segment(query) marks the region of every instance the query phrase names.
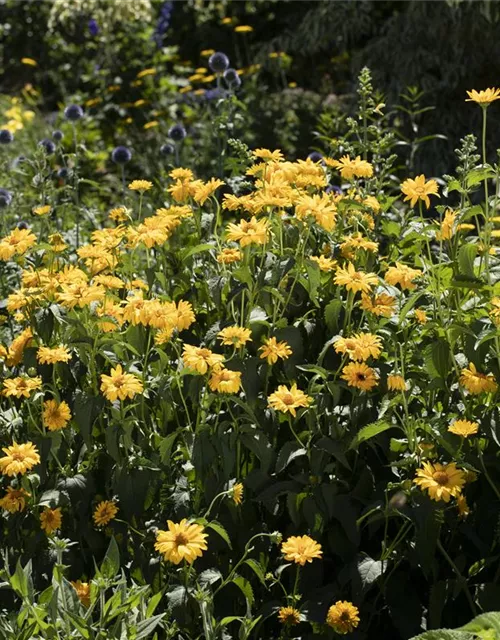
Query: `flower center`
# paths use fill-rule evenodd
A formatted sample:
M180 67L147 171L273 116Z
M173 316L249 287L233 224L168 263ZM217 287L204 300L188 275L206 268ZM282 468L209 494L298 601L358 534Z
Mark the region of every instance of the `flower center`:
M444 486L448 484L449 479L447 473L442 471L438 471L433 474L433 478L439 485Z
M290 405L294 404L294 400L293 396L289 393L287 393L287 394L283 396L282 400L284 404L289 405Z
M359 381L365 381L366 379L366 378L365 374L361 373L357 373L356 376Z
M124 385L124 376L122 375L120 375L116 377L113 382L114 382L114 386L117 388L119 388Z
M348 622L350 619L350 615L348 611L343 611L340 616L340 619L344 622Z
M21 452L14 452L11 454L11 458L17 461L23 461L25 457L23 453Z
M184 546L188 543L188 539L184 533L178 533L175 538L175 542L176 546Z

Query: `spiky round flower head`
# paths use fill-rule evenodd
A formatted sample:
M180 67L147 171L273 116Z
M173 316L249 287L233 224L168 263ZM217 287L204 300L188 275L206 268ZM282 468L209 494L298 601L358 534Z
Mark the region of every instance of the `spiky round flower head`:
M63 141L62 140L64 136L63 132L60 130L54 130L52 133L52 138L57 142Z
M213 72L217 74L221 74L228 69L230 63L227 55L222 52L214 52L210 57L208 61L208 65Z
M164 156L168 156L173 154L175 150L173 145L168 143L164 144L160 147L160 154Z
M176 124L169 128L168 137L175 142L180 142L187 136L186 130L182 124Z
M132 157L132 153L127 147L123 146L118 146L114 148L111 154L111 158L113 162L120 165L124 165L130 161Z
M70 121L75 122L81 119L84 114L83 110L80 106L75 104L72 104L67 106L64 110L64 115L66 119Z
M0 144L4 144L4 145L12 143L14 139L14 137L11 131L7 129L1 129L0 132Z
M25 221L20 221L17 225L17 229L21 231L24 230L28 230L29 228L29 226L27 222Z
M55 152L56 148L56 147L53 141L49 139L43 139L37 144L44 149L47 155L51 155Z
M351 602L345 601L338 601L329 608L326 621L328 625L332 627L336 633L344 635L353 631L358 626L360 621L358 608L354 606Z
M241 79L237 71L232 68L227 68L223 75L224 79L229 86L233 89L238 89L241 85Z
M11 203L12 199L12 193L7 190L3 188L0 188L0 209L8 207Z
M62 180L66 180L68 178L69 174L69 172L67 168L65 167L61 167L57 172L57 177Z
M304 566L307 562L311 563L315 559L320 559L323 552L320 544L310 537L306 535L302 536L291 536L282 544L281 549L285 559L286 560L292 561L299 565Z
M88 22L88 29L91 36L94 37L98 35L99 31L99 27L97 22L95 19L91 18Z
M323 160L323 155L320 153L316 151L313 151L306 157L313 162L319 162Z

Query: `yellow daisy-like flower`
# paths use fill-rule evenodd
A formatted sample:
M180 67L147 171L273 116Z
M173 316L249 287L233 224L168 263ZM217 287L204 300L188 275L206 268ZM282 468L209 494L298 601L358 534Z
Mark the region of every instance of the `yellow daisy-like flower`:
M436 233L437 240L449 240L453 237L454 233L454 227L457 213L449 209L445 213L445 215L441 223L440 231Z
M40 389L42 385L42 381L40 377L31 378L25 377L17 377L4 380L4 387L3 394L8 397L13 396L17 398L23 397L28 398L33 391Z
M296 625L300 623L300 612L293 607L288 606L286 607L281 607L278 612L278 619L282 624L292 626Z
M414 314L415 314L415 318L418 323L423 325L427 323L428 319L427 320L427 315L425 310L420 309L416 308Z
M260 149L256 149L252 152L255 158L276 162L281 162L284 158L283 153L278 149L272 151L268 149L262 148L258 148Z
M0 508L2 508L10 513L21 512L25 509L26 503L26 498L28 498L32 495L23 489L17 489L10 486L7 487L5 496L0 501Z
M394 313L396 302L395 298L385 293L379 294L373 298L362 292L361 299L361 303L360 305L362 309L376 316L391 317Z
M238 506L242 503L243 499L244 487L242 483L236 483L232 488L232 494L231 496L234 503L234 504Z
M37 237L28 229L20 229L16 228L8 235L0 240L0 260L8 261L15 255L22 255L37 242Z
M90 587L89 583L83 582L78 580L76 581L72 581L71 583L76 592L78 597L80 601L87 609L90 605Z
M356 293L360 291L365 293L369 293L374 285L378 284L378 277L373 273L367 273L360 271L356 271L354 264L349 262L346 269L342 268L338 268L334 279L335 284L346 286L347 290Z
M182 356L185 365L203 375L207 372L209 368L222 363L224 360L224 355L213 353L210 349L193 346L185 343Z
M465 519L470 513L470 509L466 499L464 495L459 495L457 498L457 507L460 519Z
M334 343L334 348L337 353L347 354L351 360L364 361L371 357L378 358L382 350L382 343L379 337L370 333L359 333L349 338L338 338Z
M471 394L476 395L480 394L484 392L493 393L497 390L498 385L493 374L487 374L479 373L473 363L471 361L468 368L461 370L460 382Z
M191 565L197 557L201 557L207 549L206 539L208 535L204 533L204 527L194 523L189 523L185 518L179 523L168 520L168 531L159 530L156 535L155 549L164 556L165 560L177 565L184 560Z
M269 224L267 220L262 220L258 221L256 217L252 216L250 221L242 220L237 224L232 223L228 224L227 231L228 229L227 238L230 241L239 242L240 246L244 247L251 244L265 244L268 239L268 230Z
M128 219L130 215L130 211L125 207L117 207L110 210L108 214L109 218L117 222L123 222Z
M293 383L290 389L285 385L279 385L277 391L268 396L268 402L269 406L277 411L285 413L289 412L294 417L296 417L296 409L301 407L306 408L312 403L313 399L297 387L296 383Z
M348 385L359 389L363 391L369 391L378 384L378 380L375 371L364 363L352 362L347 365L343 368L341 378L347 381Z
M251 331L252 330L237 326L231 326L219 331L218 336L219 340L225 345L231 345L238 348L244 346L246 342L251 341Z
M30 442L20 444L14 443L10 446L1 449L6 455L0 458L0 470L3 475L14 476L18 474L23 475L35 466L40 463L40 458L36 446Z
M470 97L464 101L473 101L482 106L486 107L492 102L500 99L500 89L496 88L487 88L486 90L482 90L478 91L475 90L467 91L467 95Z
M137 376L123 372L122 366L119 364L113 369L111 369L110 375L101 374L101 379L102 383L100 389L108 400L112 401L116 401L117 399L124 400L128 398L132 399L137 394L143 393L143 385Z
M261 352L260 359L266 359L268 364L272 365L276 363L279 358L286 359L292 354L292 350L289 346L286 341L278 342L275 337L270 337L264 341L264 345L259 348L260 353Z
M133 180L127 187L131 190L144 192L150 190L153 186L153 185L150 181L144 180Z
M337 260L321 255L322 256L309 256L309 259L315 262L318 266L321 271L326 272L334 271L337 266Z
M479 426L477 422L473 422L466 420L456 420L448 427L448 431L455 434L465 438L466 437L477 434Z
M68 362L72 358L71 354L65 346L61 345L61 346L51 348L49 347L39 347L37 354L37 359L40 364L54 364L60 362Z
M206 183L202 183L195 188L193 197L195 201L202 206L210 196L212 196L219 187L225 184L222 180L213 178L212 178Z
M285 560L291 561L302 566L304 566L307 562L311 563L315 559L320 559L323 553L321 545L309 536L305 535L303 536L292 536L282 543L281 550Z
M64 241L63 236L59 233L56 233L49 235L48 240L51 246L51 250L56 253L60 253L66 249L68 245Z
M93 518L95 525L101 527L107 525L110 521L114 519L119 510L115 503L112 501L101 501L97 506L94 511Z
M234 28L234 32L239 33L250 33L254 30L252 26L248 25L239 25Z
M31 58L27 57L23 57L22 59L21 57L21 63L27 66L30 66L34 67L38 66L38 65L37 61Z
M240 261L242 260L243 256L242 252L239 249L225 248L218 254L217 258L217 262L224 264L229 264Z
M51 509L46 506L40 517L40 525L42 530L44 530L47 535L50 535L60 528L62 523L62 517L61 508Z
M358 626L360 621L358 608L348 601L338 601L328 609L326 621L329 626L333 628L336 633L344 635L353 631Z
M46 215L50 213L52 209L50 205L41 205L33 208L33 213L38 216L42 216Z
M209 382L209 386L212 391L216 391L220 393L224 393L237 394L241 387L241 372L227 369L220 365L214 367Z
M399 284L402 290L412 290L416 288L416 286L413 281L416 278L422 275L422 271L407 266L396 261L396 266L389 268L384 277L385 281L389 284L394 286Z
M439 463L433 464L429 462L423 462L423 468L417 470L416 475L418 476L412 481L416 484L423 490L427 489L430 498L435 501L440 501L449 502L451 497L457 497L461 492L462 488L465 483L465 475L463 471L457 468L455 463L443 465Z
M69 406L65 401L59 403L55 400L51 399L44 402L43 417L43 424L51 431L56 431L65 428L69 421L71 420L72 416Z
M428 209L430 206L430 202L429 195L438 195L438 185L436 181L432 179L426 182L425 175L421 174L414 179L409 178L402 183L401 188L402 193L406 195L404 201L409 201L412 207L416 204L418 200L422 200Z
M347 180L358 177L369 178L373 176L373 166L368 162L363 160L358 156L352 160L348 154L339 160L335 160L330 158L325 158L324 160L327 165L339 169L342 177Z
M406 382L402 376L398 374L389 374L387 378L387 382L388 390L393 391L406 391Z

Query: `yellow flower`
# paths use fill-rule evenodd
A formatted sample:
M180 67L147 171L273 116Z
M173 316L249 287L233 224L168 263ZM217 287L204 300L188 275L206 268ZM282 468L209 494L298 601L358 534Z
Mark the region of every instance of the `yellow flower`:
M258 158L275 162L279 162L284 160L283 153L278 149L273 151L263 148L259 148L252 152L255 158Z
M333 628L336 633L344 635L353 631L358 626L360 621L358 608L348 601L338 601L328 609L326 621L329 626Z
M371 357L378 358L382 350L382 343L379 337L370 333L359 333L350 338L338 338L334 343L334 348L337 353L347 354L351 360L364 361Z
M316 263L321 271L326 272L334 271L337 266L337 261L334 259L326 257L322 255L320 256L309 256L309 259Z
M252 330L237 326L231 326L219 331L218 336L219 340L225 345L231 345L235 347L244 347L246 342L251 341L251 331Z
M225 184L222 180L213 178L212 178L206 183L202 183L194 189L194 193L193 198L198 204L203 205L210 196L212 196L219 187Z
M55 233L50 235L49 235L48 239L50 244L51 244L51 248L53 252L58 253L63 251L68 247L64 240L63 236L59 233Z
M16 489L10 486L8 486L4 497L0 501L0 508L2 508L10 513L21 512L25 509L26 503L26 499L32 495L23 489Z
M116 401L117 399L124 400L128 398L132 399L137 394L143 392L143 385L137 376L123 372L122 366L119 363L116 367L111 369L110 375L101 374L101 379L102 383L100 388L106 398L111 401Z
M40 205L42 206L37 206L33 208L32 212L36 215L41 216L46 215L50 213L52 209L50 205Z
M459 513L459 517L463 519L464 519L469 515L470 511L470 509L466 499L464 495L459 495L457 498L457 508Z
M218 254L217 258L217 262L224 264L230 264L242 260L243 256L242 252L238 249L229 248L225 248Z
M119 509L113 501L101 501L97 506L94 511L93 518L95 525L101 527L107 525L110 521L114 519Z
M416 319L418 323L423 325L426 324L427 320L427 316L425 310L420 309L416 308L414 313Z
M0 458L0 470L4 475L13 476L19 474L23 475L35 466L40 463L40 458L36 446L29 442L22 444L14 443L10 446L1 449L6 455Z
M253 27L249 25L239 25L234 28L234 31L237 33L249 33L254 31Z
M58 403L55 399L44 401L43 418L43 424L51 431L56 431L65 428L68 422L71 420L72 416L69 406L65 401Z
M150 190L153 186L153 185L150 181L144 180L133 180L128 186L129 189L132 190L144 192Z
M448 427L448 431L455 434L465 438L466 437L477 434L478 430L478 423L465 420L456 420Z
M239 224L229 223L227 229L228 229L227 238L230 241L234 241L239 242L241 247L244 247L251 244L265 244L268 239L268 228L269 224L267 220L262 220L258 221L254 215L250 220L251 221L241 220Z
M396 261L396 266L388 269L384 277L385 281L389 284L394 286L398 284L400 285L402 290L409 289L407 290L412 290L416 288L416 286L413 282L414 279L422 275L421 271L417 269L413 269Z
M13 341L8 349L0 347L0 358L4 359L7 366L12 367L17 365L21 362L25 348L29 344L33 337L32 332L30 328L25 328Z
M36 243L36 236L28 229L20 229L16 228L7 236L0 240L0 260L6 261L10 259L15 255L21 255L23 254Z
M366 294L362 292L361 301L361 308L364 310L377 316L390 317L393 315L396 302L394 297L384 293L378 295L373 299Z
M315 559L320 559L323 552L320 544L310 537L306 535L302 536L292 536L282 543L281 550L284 556L285 560L292 561L297 564L304 566L307 562L311 563Z
M88 583L79 581L72 581L71 583L76 592L78 597L82 604L86 607L90 607L90 586Z
M286 607L282 607L279 609L278 616L279 621L283 624L292 626L296 625L300 623L300 612L293 607L288 606Z
M364 363L351 362L343 368L341 378L347 381L348 385L362 390L363 391L369 391L378 384L377 377L375 371Z
M496 324L500 324L500 297L495 297L491 299L491 304L493 308L489 313L489 315L493 317L494 321Z
M244 487L242 483L236 483L232 488L232 497L234 504L238 506L242 503L243 499L243 497Z
M488 88L485 90L480 90L479 92L475 90L467 91L469 98L464 101L473 101L482 106L486 107L492 102L496 100L500 99L500 89L494 88Z
M40 377L31 378L23 377L17 377L4 380L4 387L3 394L8 397L13 396L17 398L25 397L28 398L33 391L40 389L42 385L42 381Z
M279 358L286 359L292 354L292 351L288 344L284 341L280 342L279 343L275 337L270 337L264 341L264 345L259 348L260 353L261 351L260 359L267 359L267 363L271 365L275 364Z
M201 557L207 549L206 539L208 535L204 533L204 527L194 523L188 523L187 519L183 519L179 524L168 520L168 531L159 530L156 535L155 549L163 555L165 560L177 565L185 559L188 564L192 564L197 557Z
M416 471L417 477L412 481L416 484L423 490L427 489L431 499L435 501L442 501L449 502L451 497L457 497L461 492L462 488L465 483L465 477L464 472L456 468L456 464L452 463L445 465L438 463L434 465L429 462L423 462L423 468Z
M220 393L226 393L235 394L240 390L241 384L241 372L227 369L220 365L215 367L214 366L209 382L209 386L212 391L216 391Z
M401 375L397 374L389 374L387 378L387 382L388 390L393 391L406 391L406 383L404 379Z
M213 49L205 49L200 52L200 56L203 57L210 57L216 51Z
M156 72L156 68L147 68L137 73L136 77L139 79L150 75L155 75L157 71Z
M117 222L123 222L129 218L130 212L126 207L117 207L110 210L108 216L113 220Z
M72 358L71 354L65 346L61 345L61 346L51 348L49 347L39 347L37 353L37 359L39 363L44 364L54 364L60 362L68 362Z
M323 194L321 195L316 194L312 195L304 195L299 197L296 202L295 213L298 219L302 220L309 216L313 217L318 225L330 232L334 229L337 216L337 208L336 204L329 194Z
M103 287L96 285L89 285L82 281L69 284L63 284L61 288L62 290L56 296L58 302L59 302L65 307L71 309L75 307L82 308L89 305L93 302L103 300L105 296L106 291Z
M344 237L343 241L340 245L341 252L344 257L351 257L353 252L359 249L371 252L376 252L378 249L378 243L369 240L363 237L361 233L356 233L351 236Z
M349 262L346 269L342 268L338 268L334 279L335 284L340 285L345 285L348 291L352 291L355 293L359 291L366 293L370 292L373 285L378 284L378 277L373 273L367 273L360 271L356 271L353 263Z
M268 405L277 411L285 413L289 412L294 417L296 417L296 409L300 407L306 408L312 403L313 399L298 388L295 382L289 389L286 385L279 385L277 391L268 396Z
M445 215L442 222L440 231L436 235L437 240L449 240L453 237L454 233L454 225L457 215L457 213L449 209L445 213Z
M143 129L147 130L159 126L159 122L157 120L153 120L153 121L148 122L143 125Z
M44 530L47 535L50 535L60 528L62 523L62 517L61 508L51 509L46 506L40 517L41 529Z
M37 61L31 58L27 57L23 57L22 59L21 57L21 63L28 66L32 66L34 67L38 66L38 65Z
M476 395L480 394L484 392L493 393L497 390L497 384L493 374L483 374L478 372L473 362L469 363L469 368L464 369L461 371L460 382L471 394Z
M203 375L207 372L209 368L222 363L224 359L223 355L213 353L210 349L193 346L194 345L184 344L184 349L182 355L183 360L185 365Z
M422 200L428 209L430 206L430 202L429 195L438 195L438 185L436 181L432 179L426 182L426 177L422 174L413 179L408 179L403 182L401 186L401 191L405 196L404 201L410 201L410 205L413 207L418 200Z
M369 178L373 176L373 167L369 162L362 160L359 155L355 159L351 159L349 155L345 155L340 160L336 160L329 158L325 158L324 160L327 165L339 169L342 177L348 180L357 177Z

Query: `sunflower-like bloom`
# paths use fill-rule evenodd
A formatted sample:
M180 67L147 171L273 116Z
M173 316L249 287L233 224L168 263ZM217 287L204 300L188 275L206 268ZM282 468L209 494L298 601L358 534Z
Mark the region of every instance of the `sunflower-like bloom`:
M211 178L208 182L202 183L195 189L193 198L196 202L202 206L210 196L212 196L219 187L225 184L222 180L213 178Z
M315 194L313 195L306 195L300 196L296 203L295 209L295 213L298 219L302 220L310 216L323 228L329 233L334 229L337 216L337 208L336 204L331 198L329 194L323 194L321 195Z
M50 213L52 209L50 205L39 205L41 206L37 206L32 209L33 213L34 214L38 216L42 216L46 215Z
M277 391L268 396L268 405L277 411L285 413L289 412L294 417L296 417L296 409L302 407L306 408L312 403L313 399L297 387L296 383L293 383L290 389L285 385L279 385Z
M413 207L418 200L422 200L428 209L430 206L430 202L429 195L438 195L438 185L436 181L432 179L426 182L425 175L421 174L414 179L409 178L402 183L401 188L402 193L406 196L404 201L410 201L410 205Z
M377 377L375 371L364 363L352 362L347 365L343 368L341 377L347 381L348 385L359 389L363 391L369 391L378 384Z
M269 224L267 220L259 220L253 215L249 221L241 220L238 224L230 223L227 228L227 240L232 241L239 242L240 246L244 247L251 244L265 244L268 239L268 230Z
M203 375L207 372L209 368L222 363L224 359L223 355L213 353L210 349L193 346L194 345L184 344L182 356L185 365Z
M492 309L489 313L489 314L493 319L495 323L496 324L500 324L500 297L495 297L491 299L490 304L492 305Z
M72 358L71 354L65 346L61 345L61 346L51 348L49 347L39 347L37 354L37 359L40 364L54 364L59 362L63 362L67 363Z
M36 243L37 239L35 235L28 229L20 229L16 228L7 236L0 240L0 259L5 261L10 259L15 255L21 255L23 254Z
M335 284L340 285L345 285L348 291L369 293L372 287L378 283L378 278L376 274L372 273L367 273L360 271L356 271L354 264L349 262L346 269L342 268L338 268L334 279Z
M498 386L493 374L487 374L479 373L473 363L471 361L468 368L461 370L460 382L471 394L476 395L484 392L493 393L496 391Z
M448 431L455 434L465 438L466 437L477 434L478 430L478 423L466 420L456 420L448 427Z
M415 318L418 323L422 325L426 324L428 319L427 320L427 315L425 310L416 308L414 312Z
M71 420L72 416L69 406L64 400L59 403L56 400L52 399L44 402L43 409L43 424L51 431L56 431L65 428L68 422Z
M389 374L387 378L387 382L388 390L393 391L406 391L406 382L402 375L396 374Z
M0 346L0 358L4 359L5 363L9 368L17 365L21 362L23 356L24 350L33 337L31 329L27 328L20 333L12 342L8 349Z
M477 91L475 90L467 91L467 95L470 97L464 101L473 101L482 106L486 107L492 102L496 100L500 99L500 89L496 88L488 88L485 90Z
M360 621L358 608L348 601L338 601L328 609L326 621L329 626L333 628L336 633L344 635L353 631L358 626Z
M20 444L14 443L10 446L1 449L6 455L0 458L0 472L5 475L10 476L14 476L18 474L23 475L35 466L40 463L40 458L36 446L30 442Z
M373 298L362 292L361 299L361 303L360 305L362 309L376 316L391 317L395 311L396 300L394 297L384 293L377 295Z
M101 374L101 379L102 383L100 388L106 398L111 401L116 401L117 399L124 400L128 398L132 399L137 394L142 393L143 389L143 385L137 376L123 372L122 366L118 364L115 369L111 369L110 375Z
M90 597L90 584L86 582L78 581L72 581L71 583L76 592L77 595L80 601L85 607L89 607L91 598Z
M440 501L449 502L451 497L457 497L461 492L466 481L464 472L456 467L455 463L443 465L439 463L433 464L429 462L423 462L423 468L417 470L416 475L418 476L412 481L416 484L423 490L427 489L431 499L435 501Z
M337 260L327 257L323 255L318 256L314 256L310 255L309 259L316 263L321 271L325 272L329 272L335 270L337 266Z
M42 381L40 377L29 378L27 377L17 377L4 380L4 387L3 394L6 396L13 396L17 398L23 397L28 398L33 391L40 389L42 385Z
M378 359L382 350L382 343L379 337L370 333L359 333L349 338L338 338L334 343L334 348L337 353L347 354L351 360L360 361L364 361L371 357Z
M42 530L44 530L47 535L50 535L60 528L62 523L62 517L61 508L51 509L46 507L40 516L40 525Z
M239 506L242 503L243 499L244 487L242 483L235 483L232 488L232 492L231 496L233 501L235 505Z
M26 503L26 498L29 498L31 494L21 488L17 489L10 486L7 487L5 496L0 501L0 508L4 509L10 513L21 512L25 509Z
M460 519L465 519L469 514L470 513L470 509L466 499L464 495L459 495L457 498L457 507Z
M302 566L304 566L307 562L311 563L315 559L320 559L323 553L321 545L309 536L306 535L302 536L292 536L282 543L281 550L284 556L285 560L291 561Z
M293 626L299 624L301 619L300 613L297 609L293 607L288 606L286 607L281 607L278 612L278 618L281 623L285 625Z
M371 241L358 232L350 236L345 236L342 243L340 245L341 252L344 257L349 258L359 249L374 253L378 251L378 243Z
M216 391L222 393L237 394L241 387L241 372L227 369L220 365L216 365L213 369L209 382L209 386L212 391Z
M268 364L272 365L276 363L279 358L285 360L292 354L292 350L289 346L286 341L278 342L275 337L270 337L264 341L264 345L259 348L260 353L261 351L260 359L266 359Z
M156 538L155 549L163 555L165 560L177 565L184 559L188 564L192 564L197 557L201 557L207 549L206 539L208 535L204 533L204 527L194 523L190 523L184 518L179 524L168 520L168 531L158 530Z
M454 227L457 213L449 209L445 213L444 217L441 223L440 230L436 235L437 240L449 240L453 237L454 233Z
M114 519L119 510L115 503L113 501L109 501L101 501L97 506L94 511L93 518L95 525L101 527L107 525L110 521Z
M368 162L363 160L358 156L352 160L349 155L346 155L337 160L329 158L324 159L326 164L335 168L339 169L342 177L347 180L358 177L369 178L373 176L373 166Z
M242 252L238 249L229 248L225 248L219 253L217 257L217 261L221 264L229 264L240 261L242 260L243 256Z
M243 327L235 326L229 326L218 332L218 336L219 340L225 345L231 345L235 347L243 347L245 343L251 340L251 330Z
M385 281L389 284L394 286L399 284L402 290L412 290L416 288L416 286L413 281L416 278L422 275L422 271L407 266L396 261L396 266L389 268L384 277Z
M153 185L150 181L144 180L133 180L127 187L131 190L137 191L144 192L151 189Z

